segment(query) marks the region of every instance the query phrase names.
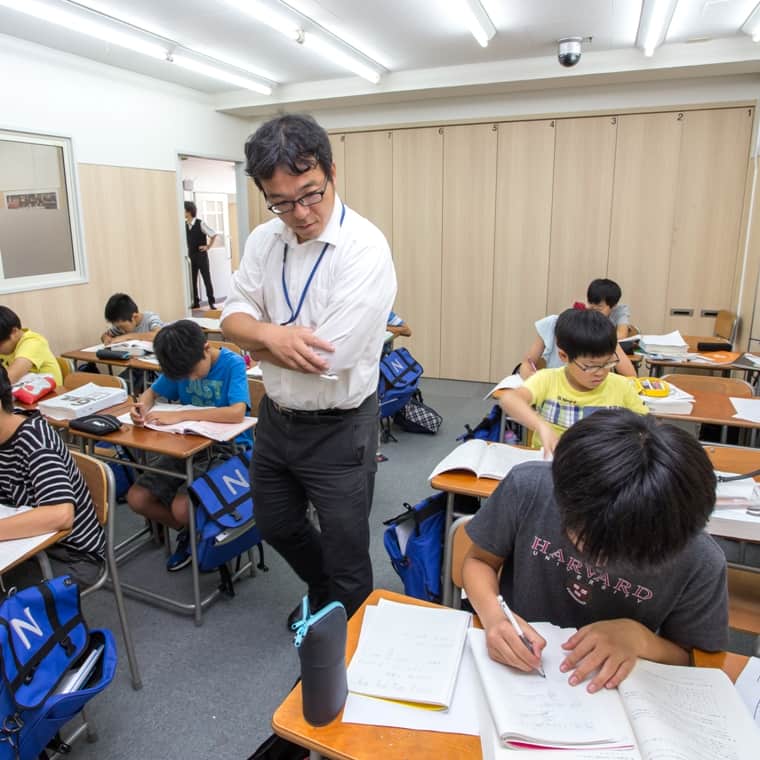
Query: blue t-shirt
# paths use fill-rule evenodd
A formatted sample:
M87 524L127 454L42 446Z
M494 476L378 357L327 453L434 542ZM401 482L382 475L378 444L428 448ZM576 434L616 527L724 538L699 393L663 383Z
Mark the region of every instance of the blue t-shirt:
M206 377L193 380L171 380L161 374L151 387L156 395L164 397L170 401L178 401L184 405L223 407L242 402L246 404L246 411L250 413L250 400L245 363L242 357L226 348L221 348L217 358ZM235 442L248 448L252 447L252 430L248 429L235 438Z

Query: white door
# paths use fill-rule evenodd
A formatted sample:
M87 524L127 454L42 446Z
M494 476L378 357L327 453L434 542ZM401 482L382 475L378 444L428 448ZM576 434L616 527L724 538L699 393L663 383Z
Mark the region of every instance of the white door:
M196 192L195 201L198 211L198 218L202 219L209 227L216 231L218 235L213 248L209 250L209 258L210 272L216 300L220 301L229 295L231 278L231 256L229 232L229 219L228 196L224 193L216 193ZM199 275L200 298L205 301L206 295L202 279Z

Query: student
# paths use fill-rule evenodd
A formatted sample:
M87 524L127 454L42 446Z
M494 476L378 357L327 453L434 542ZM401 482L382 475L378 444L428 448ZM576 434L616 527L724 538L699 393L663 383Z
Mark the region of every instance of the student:
M630 311L627 305L618 303L621 297L621 289L614 281L607 279L595 279L588 286L586 308L602 313L616 326L617 341L627 338L630 319ZM546 368L556 368L562 364L558 354L555 336L555 328L558 315L549 315L535 322L537 336L523 358L519 368L519 373L525 380L535 372L539 359L544 359ZM636 376L636 370L621 348L617 346L615 351L620 361L616 369L617 373L627 376ZM578 308L584 308L582 304L578 304Z
M124 293L116 293L109 298L105 307L105 319L112 324L101 337L101 341L107 345L117 340L127 340L143 337L146 333L154 336L164 324L158 314L148 311L140 312L136 303L130 296Z
M57 385L61 385L63 381L60 367L45 338L27 328L22 328L19 317L8 307L0 306L0 364L5 367L11 383L17 383L26 373L48 374L54 377Z
M388 318L386 327L387 331L393 333L394 337L410 337L412 334L412 330L402 317L394 311L391 311Z
M197 218L197 209L196 204L190 201L184 201L188 255L191 263L191 279L193 298L191 308L198 308L200 304L198 289L198 272L201 274L206 292L209 309L215 309L215 300L210 271L208 252L213 247L216 240L219 235L202 220Z
M5 369L0 366L0 503L9 506L33 506L32 510L0 520L0 540L30 537L53 531L70 530L70 534L45 552L51 557L64 563L62 571L71 574L77 581L90 585L97 579L104 554L105 537L83 478L59 434L39 415L26 416L14 414L11 382Z
M546 642L526 621L542 621L580 629L563 644L565 657L561 667L573 686L592 676L587 691L616 687L629 674L638 657L668 664L688 665L691 647L715 652L727 646L727 594L725 557L715 541L703 530L714 506L716 481L712 466L700 444L684 430L623 410L602 410L572 426L557 446L553 462L532 462L515 467L465 528L474 543L463 563L464 588L485 629L489 655L496 660L525 671L535 669ZM496 601L499 593L519 616L518 623L532 644L533 655L517 636Z
M556 325L556 340L559 357L564 366L557 368L540 370L529 377L521 388L505 391L500 401L502 408L507 415L535 432L534 443L536 447L543 445L547 455L553 452L562 433L574 423L601 408L627 408L641 414L647 414L647 409L629 378L609 373L620 361L616 353L617 342L614 325L598 311L569 309L559 315Z
M249 393L243 357L225 348L212 348L198 325L188 320L181 320L163 327L156 336L153 347L162 372L154 384L142 394L130 412L133 422L138 425L145 423L170 424L187 420L203 420L225 423L240 423L250 408ZM176 550L167 561L167 571L178 571L190 563L189 534L186 528L189 522L190 506L185 482L177 478L145 471L128 491L127 500L130 507L140 515L179 531ZM231 443L215 443L212 448L210 461L203 463L202 472L231 457L235 449ZM153 411L158 397L188 405L215 408L186 411ZM178 472L185 472L184 460L158 454L150 464ZM234 443L248 450L252 445L252 435L250 429L235 437Z

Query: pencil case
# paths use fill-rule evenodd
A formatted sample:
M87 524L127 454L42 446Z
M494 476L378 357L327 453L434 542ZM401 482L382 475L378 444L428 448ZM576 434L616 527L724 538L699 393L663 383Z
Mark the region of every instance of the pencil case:
M105 348L97 350L96 357L100 359L119 360L125 360L131 358L131 353L126 350L121 350Z
M302 708L305 720L313 726L322 726L332 721L343 708L348 693L345 658L347 621L345 609L340 602L332 602L313 614L309 615L308 595L302 601L302 619L293 625L296 632L294 643L298 652L301 666Z
M732 344L725 341L721 342L697 342L697 350L706 352L715 351L732 351Z

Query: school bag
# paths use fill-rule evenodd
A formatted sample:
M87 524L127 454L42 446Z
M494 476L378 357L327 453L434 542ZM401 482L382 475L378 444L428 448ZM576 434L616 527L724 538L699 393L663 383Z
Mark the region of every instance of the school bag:
M0 662L2 669L0 680L0 760L34 760L39 757L47 757L45 750L49 746L65 752L68 746L60 740L58 733L61 727L79 713L87 702L113 681L117 660L114 638L107 629L89 629L81 614L78 585L68 576L62 576L11 593L0 606ZM77 689L66 693L56 693L98 647L103 647L90 673Z
M419 379L423 373L423 368L411 355L406 348L402 347L394 350L381 359L379 366L378 400L381 419L391 417L398 411L403 408L416 390Z
M407 432L425 434L433 434L437 433L443 421L442 416L435 410L424 403L421 391L417 389L403 408L395 413L393 420L396 425Z
M233 576L228 563L235 559L237 564L235 573L240 569L241 555L255 546L259 552L258 568L264 571L269 570L264 561L263 545L256 523L249 476L250 452L241 452L198 477L189 487L189 493L195 507L198 569L205 572L218 569L221 577L220 590L228 596L234 597Z
M474 428L465 423L465 432L456 438L457 441L464 442L475 438L493 442L499 442L501 419L503 413L499 405L495 404L489 412ZM512 444L520 442L522 435L522 426L508 418L505 423L504 442Z

